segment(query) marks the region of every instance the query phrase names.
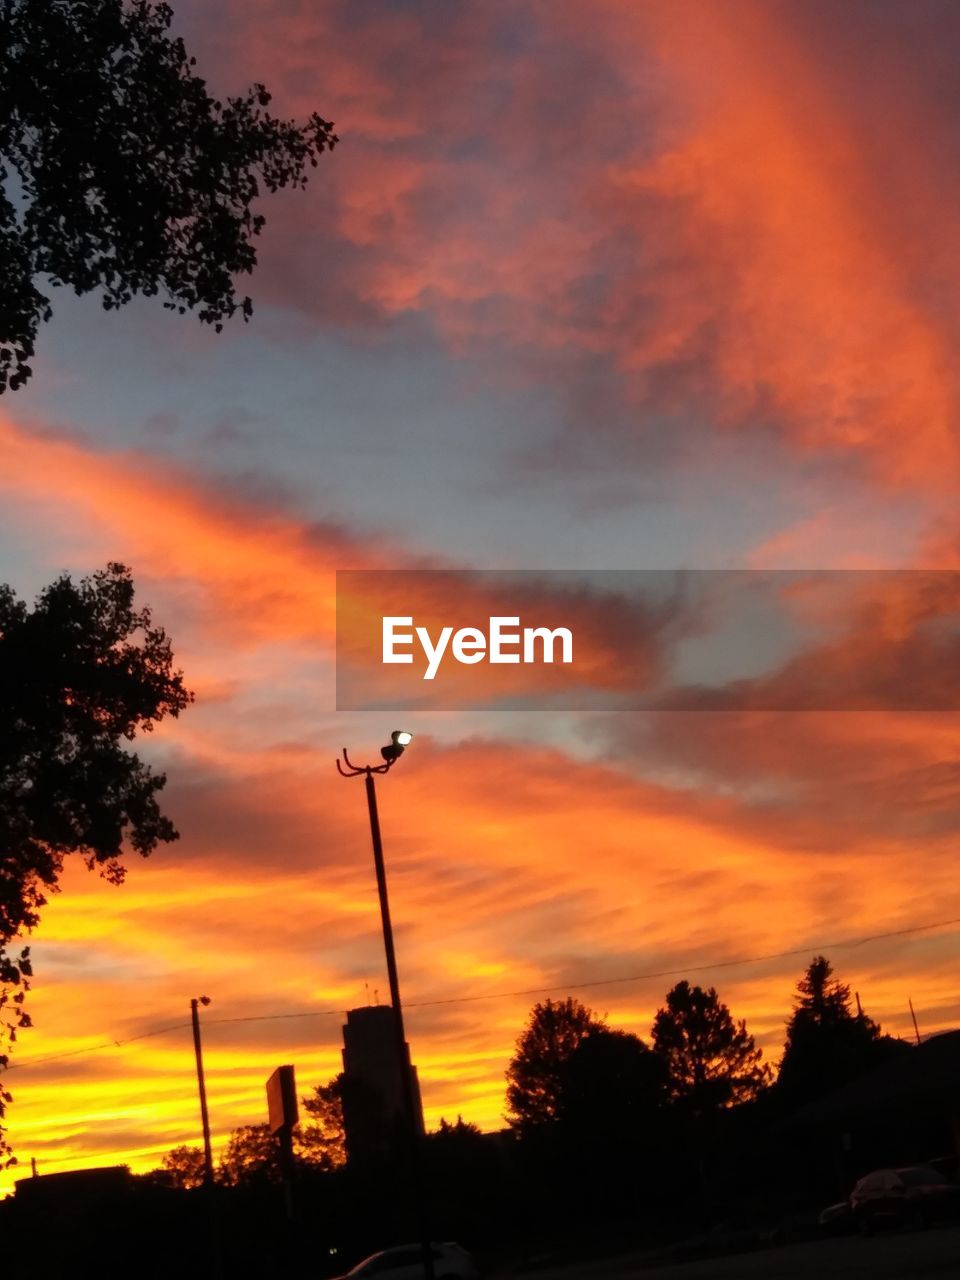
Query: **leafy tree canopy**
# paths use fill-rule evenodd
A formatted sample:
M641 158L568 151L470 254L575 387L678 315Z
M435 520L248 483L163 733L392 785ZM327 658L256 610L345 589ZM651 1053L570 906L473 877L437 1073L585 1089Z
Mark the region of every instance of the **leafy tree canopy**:
M255 1125L241 1126L232 1132L219 1162L217 1173L217 1180L227 1186L240 1186L251 1182L262 1181L278 1184L282 1179L279 1144L266 1123Z
M172 1187L178 1190L191 1190L202 1186L204 1181L205 1165L203 1148L182 1145L170 1150L163 1158L161 1168L146 1176L155 1182Z
M305 186L309 168L338 141L331 123L314 114L303 124L277 119L266 110L272 98L262 83L222 102L210 95L181 39L170 36L171 7L142 0L3 0L0 27L0 391L19 388L29 378L39 324L52 316L44 284L70 286L78 295L100 290L105 309L120 307L137 295L163 295L165 308L195 314L217 328L238 310L249 319L253 304L235 293L235 276L253 271L256 261L254 242L265 221L251 206L261 191Z
M636 1143L649 1125L652 1114L657 1110L665 1096L665 1082L662 1061L636 1036L627 1032L600 1027L583 1038L561 1067L561 1084L558 1100L558 1116L570 1128L615 1142L623 1140Z
M0 585L0 1030L0 1069L8 1062L2 1050L29 1021L22 1004L31 972L28 950L10 954L7 945L36 926L48 892L56 891L65 856L76 852L114 884L122 881L125 845L146 857L158 843L177 839L177 831L161 811L156 797L167 781L124 745L168 715L177 716L192 699L174 665L170 640L146 608L135 609L131 571L116 563L76 584L66 575L45 588L31 610L7 585ZM0 1091L0 1119L10 1096Z
M312 1094L302 1099L303 1109L310 1121L300 1126L300 1151L302 1155L321 1167L330 1169L341 1167L346 1161L345 1134L343 1112L343 1098L345 1086L345 1076L341 1073L325 1085L316 1086Z
M665 1006L657 1011L653 1026L653 1049L663 1063L669 1093L673 1100L696 1115L704 1116L730 1106L755 1100L769 1082L769 1070L761 1061L762 1055L742 1020L736 1022L727 1006L720 1001L715 989L705 990L682 980L668 993Z
M576 999L568 997L561 1001L547 1000L534 1006L525 1029L518 1040L515 1053L507 1070L507 1118L512 1128L523 1132L557 1119L563 1085L563 1066L585 1037L603 1028L604 1022Z
M308 1120L293 1129L294 1158L299 1167L325 1171L341 1167L345 1162L345 1147L342 1103L344 1087L344 1078L342 1073L324 1085L317 1086L309 1096L300 1099ZM240 1186L259 1182L278 1183L283 1179L278 1141L266 1124L241 1126L233 1131L219 1161L216 1180L228 1186ZM172 1151L167 1159L177 1154Z

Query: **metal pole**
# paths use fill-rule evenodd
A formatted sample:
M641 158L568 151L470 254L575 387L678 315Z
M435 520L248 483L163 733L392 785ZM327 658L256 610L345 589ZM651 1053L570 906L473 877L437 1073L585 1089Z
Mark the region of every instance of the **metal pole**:
M909 1006L914 1028L917 1045L921 1045L921 1037L918 1024L917 1019L912 1002L912 998L908 998Z
M406 1046L400 998L399 983L390 913L381 835L378 813L374 777L369 767L365 774L365 780L376 874L391 1000L395 1015L400 1045Z
M199 999L193 998L191 1002L192 1025L201 1113L204 1148L204 1181L207 1186L212 1186L214 1178L214 1171L210 1127L205 1085L199 1019Z
M284 1190L284 1198L287 1221L291 1224L296 1220L295 1195L295 1187L296 1165L293 1142L293 1131L291 1125L285 1125L278 1133L280 1167Z
M383 933L394 1026L396 1034L398 1062L401 1071L403 1094L407 1118L413 1179L417 1197L424 1273L425 1280L434 1280L435 1272L424 1203L425 1184L420 1139L416 1119L418 1109L404 1027L398 975L388 897L385 867L373 772L369 765L365 770L365 781Z

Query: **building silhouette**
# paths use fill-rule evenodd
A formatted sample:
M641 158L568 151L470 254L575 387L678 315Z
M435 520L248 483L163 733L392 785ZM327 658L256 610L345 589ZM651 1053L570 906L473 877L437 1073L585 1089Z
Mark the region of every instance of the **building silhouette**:
M63 1205L77 1207L90 1206L131 1193L134 1183L129 1167L125 1165L82 1169L51 1173L39 1174L15 1180L15 1197L18 1203L27 1203L49 1209Z
M425 1132L417 1071L410 1059L409 1046L405 1044L404 1060L399 1062L394 1009L389 1004L350 1009L343 1030L343 1113L347 1160L354 1165L382 1162L402 1148L409 1120L406 1114L406 1097L402 1071L410 1072L416 1110L412 1121L418 1133Z

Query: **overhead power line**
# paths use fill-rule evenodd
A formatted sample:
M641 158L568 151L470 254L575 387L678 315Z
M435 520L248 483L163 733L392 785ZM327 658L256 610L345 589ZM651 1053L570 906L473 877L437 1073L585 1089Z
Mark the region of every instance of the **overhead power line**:
M18 1062L10 1063L6 1070L21 1069L92 1053L120 1047L143 1040L163 1035L176 1030L190 1027L190 1021L183 1021L153 1029L140 1034L122 1039L111 1039L99 1044Z
M406 1002L409 1008L429 1008L494 1000L534 996L611 986L727 969L810 954L856 948L877 942L910 936L960 924L960 916L923 924L825 943L808 944L775 952L763 953L712 962L688 962L677 968L653 970L575 983L563 982L547 986L446 997ZM130 1044L190 1027L190 1021L181 1021L121 1039L111 1039L95 1045L9 1064L7 1070L24 1069L87 1054L123 1047ZM203 1018L205 1026L343 1016L343 1008L282 1013Z
M514 997L548 994L560 990L568 991L679 976L693 972L705 972L726 969L760 962L791 958L815 952L822 952L859 947L871 943L930 931L943 927L960 924L960 917L879 933L858 938L803 946L777 952L761 954L713 962L685 964L679 968L659 970L576 983L561 983L550 987L522 989L508 992L485 993L417 1002L407 1001L409 1007L424 1007Z

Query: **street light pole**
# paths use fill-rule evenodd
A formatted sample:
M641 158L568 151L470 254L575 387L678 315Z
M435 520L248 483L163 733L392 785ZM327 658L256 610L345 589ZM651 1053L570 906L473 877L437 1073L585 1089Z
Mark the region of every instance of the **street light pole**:
M384 764L357 766L351 761L345 747L336 763L339 773L345 777L364 776L391 1002L398 1064L400 1071L414 1184L420 1221L423 1270L425 1280L435 1280L432 1249L425 1205L425 1185L420 1134L416 1121L418 1107L404 1025L379 818L374 774L386 774L400 757L413 735L395 730L390 744L381 749Z
M369 767L364 770L365 784L380 908L391 1003L395 1013L395 1021L400 1044L406 1045L393 934L390 912L374 776Z
M193 1033L204 1145L204 1183L209 1187L213 1185L214 1173L210 1127L205 1085L199 1018L199 1005L209 1006L210 998L206 996L191 999L191 1009Z

